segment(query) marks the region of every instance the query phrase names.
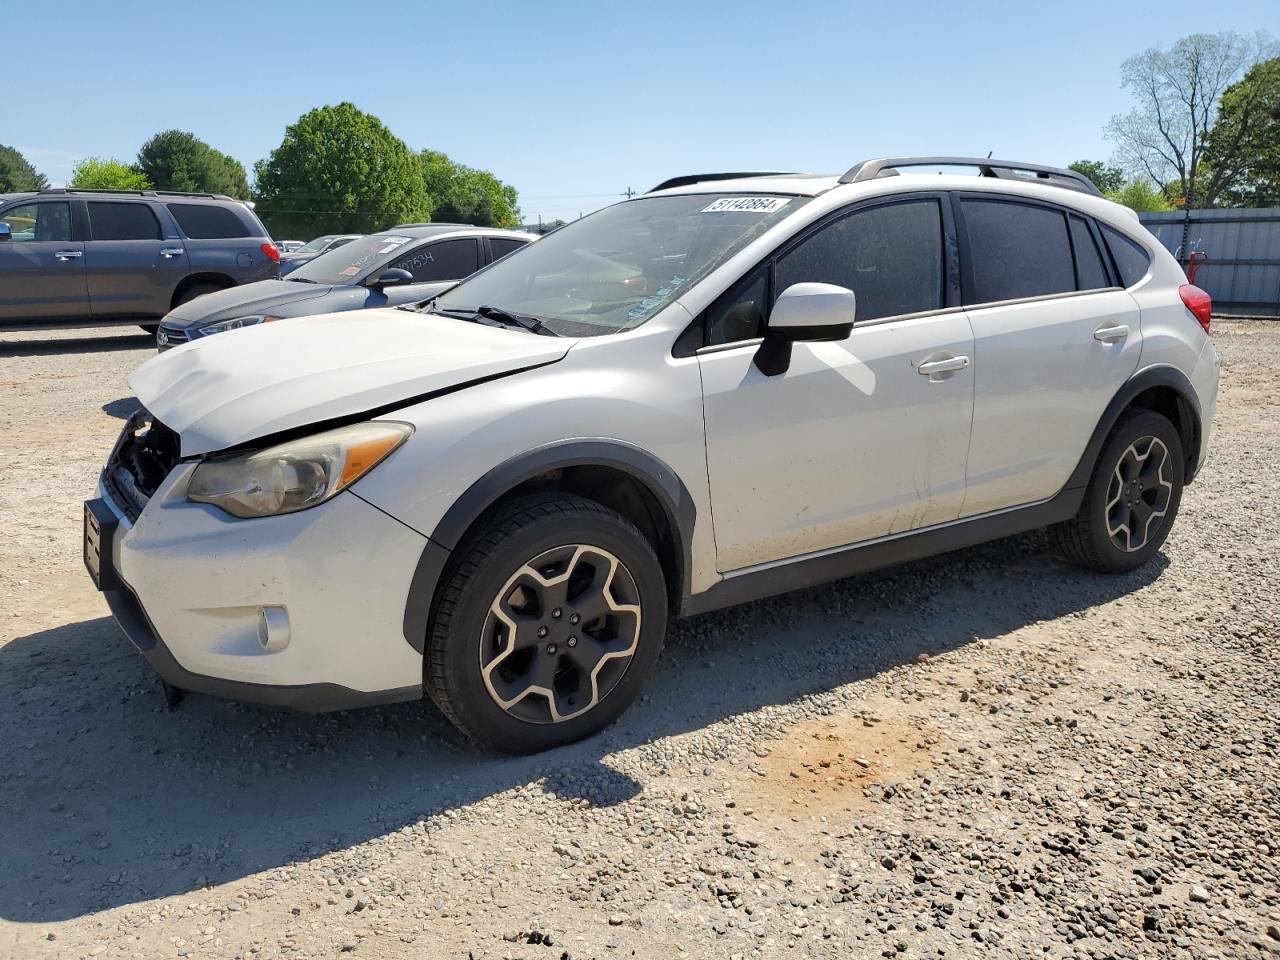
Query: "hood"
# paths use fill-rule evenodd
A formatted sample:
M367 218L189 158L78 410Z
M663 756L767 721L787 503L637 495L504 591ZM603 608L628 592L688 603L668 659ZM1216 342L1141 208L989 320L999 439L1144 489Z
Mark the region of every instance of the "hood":
M324 285L270 279L233 287L206 294L179 306L164 319L165 326L181 328L196 326L212 321L268 312L270 308L314 299L330 292L334 288Z
M563 359L574 341L394 309L375 309L317 316L247 328L231 334L201 339L156 356L139 366L127 381L142 404L158 419L180 435L182 456L213 452L276 433L408 402L437 391Z

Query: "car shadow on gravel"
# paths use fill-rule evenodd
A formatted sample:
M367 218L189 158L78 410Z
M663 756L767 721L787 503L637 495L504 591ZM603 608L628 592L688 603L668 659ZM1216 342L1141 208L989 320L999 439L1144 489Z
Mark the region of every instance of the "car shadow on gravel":
M112 417L126 421L143 407L136 397L129 396L103 404L100 410Z
M477 753L433 709L414 704L319 716L287 714L192 695L174 712L164 708L157 681L108 617L72 624L15 639L0 649L0 812L5 836L0 861L0 918L21 922L56 921L220 884L389 835L427 816L455 812L507 789L541 782L547 790L600 805L623 803L645 787L609 765L609 754L673 735L699 732L721 720L833 688L1035 622L1060 618L1142 588L1160 575L1163 557L1131 576L1094 577L1049 558L1043 535L1033 534L685 621L672 630L663 659L642 698L616 726L591 740L532 758L505 758Z
M151 334L139 330L130 334L35 340L20 340L6 339L0 332L0 357L25 357L48 356L73 353L80 354L132 350L154 347L155 339Z

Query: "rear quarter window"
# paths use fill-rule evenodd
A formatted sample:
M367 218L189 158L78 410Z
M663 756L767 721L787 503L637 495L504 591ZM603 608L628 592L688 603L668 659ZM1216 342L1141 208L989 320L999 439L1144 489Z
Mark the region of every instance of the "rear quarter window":
M1151 258L1141 246L1117 230L1102 224L1103 235L1112 255L1126 289L1136 284L1146 275L1150 266Z
M247 238L252 236L247 226L236 213L225 207L209 204L170 203L166 206L178 223L185 236L190 239L218 239Z
M526 245L527 241L511 238L499 238L495 237L489 239L493 259L496 260Z

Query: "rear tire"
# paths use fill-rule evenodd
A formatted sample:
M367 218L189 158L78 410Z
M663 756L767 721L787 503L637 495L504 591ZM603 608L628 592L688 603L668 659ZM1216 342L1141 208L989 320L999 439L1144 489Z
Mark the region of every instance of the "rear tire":
M200 296L222 290L224 287L214 283L201 283L193 285L185 290L173 300L173 308L187 303L195 299ZM157 330L159 326L152 328Z
M1077 516L1050 528L1050 538L1067 559L1084 568L1103 573L1127 573L1147 563L1163 545L1179 509L1184 482L1185 458L1180 435L1170 420L1152 411L1137 409L1124 413L1111 431L1096 462Z
M650 543L625 517L593 501L568 494L542 494L518 498L494 510L460 543L443 575L429 628L423 675L428 693L447 717L477 744L506 753L531 753L580 740L608 726L631 704L660 654L666 626L667 600L664 573Z

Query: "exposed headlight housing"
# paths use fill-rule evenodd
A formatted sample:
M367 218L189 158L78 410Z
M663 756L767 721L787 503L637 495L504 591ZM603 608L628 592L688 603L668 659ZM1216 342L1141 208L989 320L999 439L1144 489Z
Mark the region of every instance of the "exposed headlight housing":
M272 516L299 511L325 502L369 472L409 438L414 429L410 424L391 421L372 421L331 430L255 452L226 459L203 461L193 472L187 488L187 500L214 505L235 517L248 518Z
M197 328L196 332L201 336L206 336L244 327L256 325L266 322L272 322L283 318L275 315L259 314L229 319L217 322Z

